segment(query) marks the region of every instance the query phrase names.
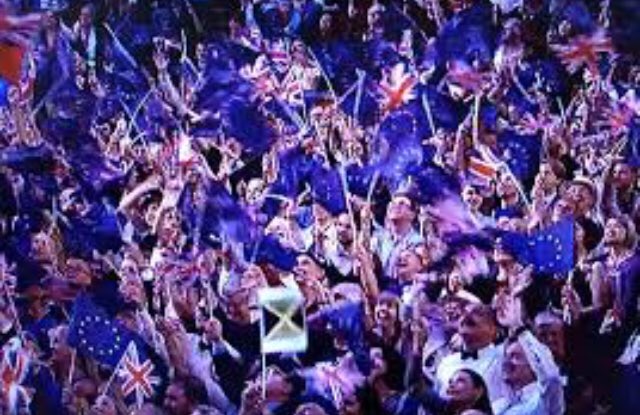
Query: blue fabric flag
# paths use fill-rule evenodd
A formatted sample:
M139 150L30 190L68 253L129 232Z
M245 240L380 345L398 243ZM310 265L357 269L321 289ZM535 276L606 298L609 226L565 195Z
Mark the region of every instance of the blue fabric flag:
M635 117L630 126L628 132L626 145L623 151L625 162L634 167L640 167L640 118Z
M463 103L456 101L448 95L441 92L434 86L428 85L422 90L426 96L436 129L441 128L447 131L456 131L456 130L465 117L468 111Z
M559 24L565 21L570 24L573 34L588 34L594 31L597 27L597 21L591 14L588 7L583 0L571 0L573 1L551 2L551 8L552 20L553 24Z
M513 255L521 262L526 265L533 265L536 272L543 273L565 273L571 271L574 266L574 219L565 219L531 235L509 232L501 236L499 243L505 250Z
M537 82L546 94L555 96L567 93L569 82L569 75L564 66L556 57L549 57L549 58L533 60L522 65L517 74L520 84L526 89L532 88Z
M476 59L483 63L491 61L496 47L497 31L493 24L493 11L490 2L476 2L474 5L454 15L441 30L436 41L436 48L438 55L438 66L442 68L450 61L457 60L466 61L469 65Z
M406 181L406 173L408 168L412 166L420 165L423 158L423 149L421 143L421 129L418 122L418 118L414 112L402 109L394 112L387 117L380 127L380 144L379 153L380 159L378 167L381 175L394 192L401 184Z
M255 245L246 251L249 260L258 264L270 264L284 271L290 271L296 266L298 253L290 248L284 247L274 235L266 235Z
M610 27L616 49L621 53L630 53L640 57L640 25L637 24L640 20L640 9L636 0L617 0L610 2L611 19L611 23Z
M1 77L0 78L0 108L5 107L8 103L8 91L9 85L5 79Z
M22 173L40 173L51 170L54 165L54 159L53 154L50 148L44 144L33 147L20 147L10 146L0 150L0 165L9 167Z
M347 166L346 171L347 186L350 193L362 197L367 197L375 174L375 168L372 166L361 166L354 164Z
M110 209L101 202L97 202L92 204L89 211L84 216L76 216L68 218L66 222L61 223L61 227L64 247L69 254L82 258L89 259L93 258L93 251L95 250L103 254L109 251L116 252L119 250L123 242L121 238L120 228L117 217Z
M371 363L369 349L365 338L364 315L363 304L356 302L343 302L331 308L322 311L317 314L310 317L310 325L328 325L335 334L344 338L350 351L354 354L355 361L359 369L363 374L368 375L371 369Z
M204 214L200 234L203 241L212 243L219 242L220 240L238 243L245 243L250 240L254 226L252 221L248 214L238 202L224 186L224 185L218 182L211 182L207 192L207 200L204 209Z
M312 173L318 169L319 161L311 156L305 153L304 149L297 147L284 152L279 158L279 167L278 176L276 180L272 185L270 189L270 193L287 197L294 197L300 192L304 183L308 180Z
M375 125L380 116L379 111L379 104L374 92L374 88L371 81L370 77L365 75L363 80L354 84L352 88L342 97L340 104L341 109L351 118L355 119L362 127L367 127ZM358 105L356 105L359 99Z
M106 312L98 306L86 295L82 295L75 301L69 327L68 341L70 346L77 348L79 352L103 364L114 367L118 364L130 343L138 340L135 334L121 324L112 320Z
M511 130L505 130L498 135L498 141L499 155L502 160L506 162L511 171L518 180L526 186L532 185L534 177L538 172L541 155L541 138L537 135L521 135Z
M425 164L411 166L407 171L410 185L406 190L409 196L418 203L423 205L432 204L437 201L455 195L459 195L461 191L460 183L455 176L447 172L443 168L432 163L423 163Z
M322 44L323 45L312 47L312 51L328 77L336 93L340 95L346 93L350 86L357 80L356 69L362 66L363 62L363 54L362 45L358 42L353 42L341 40Z
M313 173L311 177L311 187L313 200L328 211L331 215L337 215L347 211L347 206L344 195L342 180L338 171L334 169L328 169L319 167Z
M136 333L114 320L87 295L82 295L75 300L69 328L68 342L70 346L75 347L82 354L92 358L102 364L118 369L118 375L122 380L122 392L128 403L134 399L139 408L143 401L159 396L166 387L168 382L168 368L157 353Z
M224 113L223 128L227 134L240 142L245 150L251 153L262 153L268 150L270 146L276 137L275 133L256 105L250 103L238 98L233 98L228 112Z

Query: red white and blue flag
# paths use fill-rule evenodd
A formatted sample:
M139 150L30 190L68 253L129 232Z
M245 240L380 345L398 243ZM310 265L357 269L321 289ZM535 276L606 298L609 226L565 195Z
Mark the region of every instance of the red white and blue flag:
M20 413L20 408L28 408L31 397L27 389L23 384L28 374L31 364L31 356L28 350L24 346L22 341L18 338L14 337L6 343L0 351L0 401L5 402L8 413L12 415Z
M119 367L118 373L122 381L121 390L125 398L134 397L136 407L139 408L148 400L152 399L156 393L156 389L162 382L161 378L154 374L155 366L151 359L144 359L139 355L137 347L135 343L131 342L122 358Z
M404 64L400 63L393 67L388 75L380 82L380 89L382 96L382 107L384 112L391 112L405 104L416 98L415 87L418 82L417 77L407 70Z
M552 47L569 72L573 73L585 65L592 74L599 74L598 63L599 54L613 52L613 45L611 40L602 28L590 35L581 35L574 37L567 45L556 45Z

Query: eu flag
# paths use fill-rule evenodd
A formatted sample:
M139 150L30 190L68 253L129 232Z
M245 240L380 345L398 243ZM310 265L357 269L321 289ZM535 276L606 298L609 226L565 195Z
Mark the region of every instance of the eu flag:
M516 233L506 233L501 239L503 248L514 255L518 260L526 265L533 265L535 272L550 274L557 273L565 273L571 271L574 266L574 223L572 219L565 219L531 235Z
M94 303L86 294L78 298L75 303L69 328L69 335L68 339L70 346L77 348L79 352L94 359L103 364L113 367L117 366L128 347L130 342L135 340L134 334L121 324L112 320L105 311Z
M123 372L135 375L131 387L134 389L139 388L137 384L147 379L145 393L145 399L161 395L161 391L166 387L168 378L168 368L157 353L138 335L118 322L111 319L109 315L90 298L86 295L80 295L75 302L70 324L68 341L70 346L75 347L81 354L93 358L98 362L118 370L122 377ZM131 359L131 351L135 351L135 359ZM126 375L124 386L128 385Z
M343 187L339 172L334 169L327 169L319 166L311 177L311 185L313 200L328 211L331 215L337 215L347 211L347 203L344 196Z
M498 137L498 146L500 150L502 160L504 160L516 178L525 185L531 184L538 171L541 155L541 139L536 135L521 135L511 130L505 130Z

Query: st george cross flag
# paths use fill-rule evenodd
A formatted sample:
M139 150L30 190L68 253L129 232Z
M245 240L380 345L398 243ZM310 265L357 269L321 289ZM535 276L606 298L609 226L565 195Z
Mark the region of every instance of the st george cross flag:
M279 287L261 289L258 293L258 298L261 309L261 349L263 354L278 353L292 353L306 351L308 344L308 339L304 311L304 299L298 290L290 288Z
M133 395L136 407L141 408L145 401L152 399L156 394L157 389L162 383L162 378L156 374L156 366L150 358L146 357L144 353L140 353L135 342L131 342L128 347L120 362L118 373L122 382L121 387L122 394L126 399Z

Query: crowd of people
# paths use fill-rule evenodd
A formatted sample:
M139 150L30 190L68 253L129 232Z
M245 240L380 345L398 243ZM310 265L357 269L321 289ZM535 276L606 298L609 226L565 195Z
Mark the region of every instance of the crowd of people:
M640 414L640 256L637 249L640 203L637 191L640 157L640 5L630 0L57 0L0 3L0 414L70 414L479 415ZM306 351L261 354L260 289L285 286L302 294L304 318L296 321L308 336Z

